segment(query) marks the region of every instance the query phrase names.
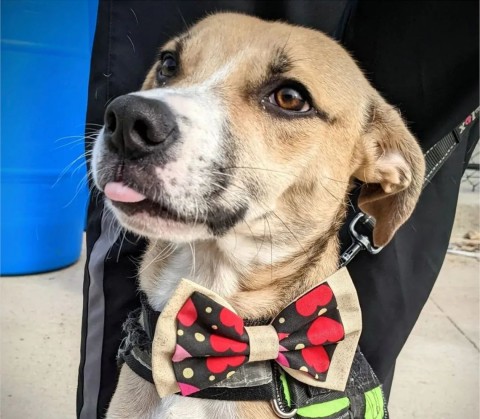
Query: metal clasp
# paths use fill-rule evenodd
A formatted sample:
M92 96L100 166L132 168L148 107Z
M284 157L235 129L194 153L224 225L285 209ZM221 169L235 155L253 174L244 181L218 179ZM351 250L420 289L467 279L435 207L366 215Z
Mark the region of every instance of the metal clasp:
M296 414L298 409L296 408L286 412L280 406L278 400L274 397L271 402L272 406L273 409L276 415L280 418L284 418L288 419L289 418L293 418Z
M350 223L349 229L350 235L352 239L352 243L349 247L340 257L340 267L344 267L362 250L366 250L372 254L378 254L384 247L375 247L368 236L365 235L356 230L356 225L360 222L373 231L375 221L373 217L367 215L362 212L359 212Z

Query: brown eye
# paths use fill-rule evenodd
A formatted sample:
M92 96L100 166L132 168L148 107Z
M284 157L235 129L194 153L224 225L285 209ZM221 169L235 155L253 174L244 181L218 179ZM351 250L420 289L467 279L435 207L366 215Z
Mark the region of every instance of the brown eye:
M310 110L311 106L303 96L296 90L290 87L282 87L271 94L269 98L269 102L283 109L288 111L301 112L306 112Z

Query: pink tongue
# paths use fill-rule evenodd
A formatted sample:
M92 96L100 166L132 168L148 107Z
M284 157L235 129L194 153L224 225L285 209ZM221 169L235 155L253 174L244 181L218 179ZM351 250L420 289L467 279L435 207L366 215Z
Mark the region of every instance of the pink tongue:
M105 185L104 191L105 195L110 199L114 201L120 202L133 203L142 201L146 199L146 197L138 192L132 189L120 182L110 182Z

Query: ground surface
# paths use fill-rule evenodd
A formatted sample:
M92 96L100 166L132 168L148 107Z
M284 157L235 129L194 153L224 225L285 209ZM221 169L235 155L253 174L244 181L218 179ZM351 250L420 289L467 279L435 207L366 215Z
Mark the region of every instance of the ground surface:
M84 261L83 257L78 263L64 270L35 276L0 278L1 294L1 392L0 417L6 419L32 418L37 419L66 419L75 417L75 397L80 335L83 269ZM398 360L390 404L391 416L395 419L421 418L426 419L477 419L479 415L479 264L477 259L448 254L441 274L416 326ZM478 196L463 188L458 214L465 214L456 224L454 235L460 235L478 222Z

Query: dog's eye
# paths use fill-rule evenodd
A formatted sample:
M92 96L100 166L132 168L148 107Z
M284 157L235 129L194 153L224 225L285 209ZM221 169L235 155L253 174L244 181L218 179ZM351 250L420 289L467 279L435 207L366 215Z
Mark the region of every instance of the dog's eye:
M289 87L281 87L272 93L269 97L269 102L283 109L288 111L301 112L307 112L312 108L309 102L298 91L293 88Z
M165 83L166 79L172 77L176 74L178 66L177 61L174 55L170 53L166 53L162 56L160 65L157 72L157 79L159 83Z

